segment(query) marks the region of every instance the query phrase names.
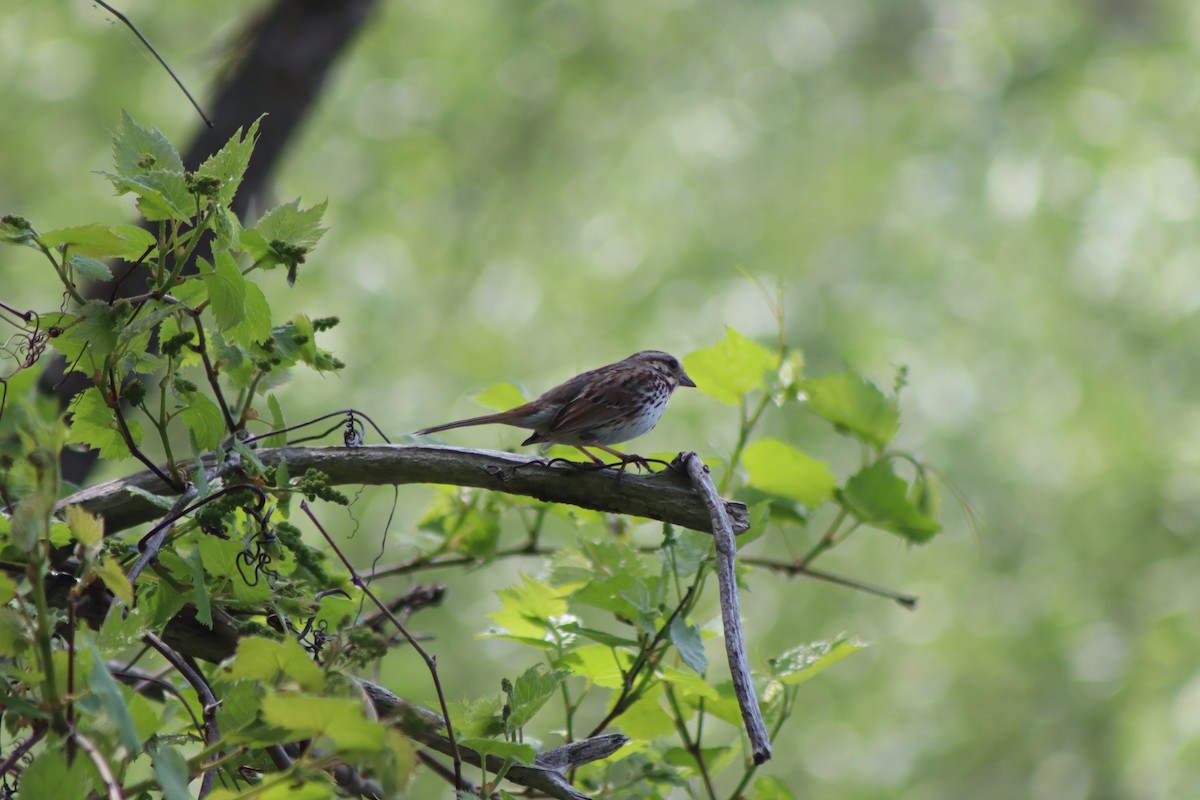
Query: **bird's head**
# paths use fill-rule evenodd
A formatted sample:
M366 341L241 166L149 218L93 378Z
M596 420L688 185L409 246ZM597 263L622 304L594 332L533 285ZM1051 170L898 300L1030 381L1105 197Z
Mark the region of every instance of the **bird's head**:
M695 387L696 385L684 370L679 360L675 357L665 352L656 350L645 350L628 357L626 361L648 366L665 376L671 381L672 387L676 386Z

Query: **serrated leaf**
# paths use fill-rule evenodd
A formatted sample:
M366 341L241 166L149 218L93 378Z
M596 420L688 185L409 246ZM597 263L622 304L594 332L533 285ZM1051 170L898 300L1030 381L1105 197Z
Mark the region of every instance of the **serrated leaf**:
M136 202L138 209L148 221L172 220L187 222L193 215L195 200L182 173L158 170L132 177L103 173L113 185L119 195L132 193L138 197Z
M37 543L49 537L49 521L54 505L54 499L48 487L40 486L19 501L11 519L10 540L13 546L24 553L30 552Z
M271 586L260 575L256 581L254 565L246 562L244 555L244 545L239 541L225 540L207 536L201 538L197 545L206 571L210 576L228 579L234 595L239 601L249 604L267 601L272 597Z
M39 236L39 240L47 247L53 249L68 246L69 252L75 255L94 259L107 258L118 258L129 260L137 259L156 244L153 236L142 228L126 224L110 226L91 224L47 231ZM108 266L102 265L106 272Z
M489 695L476 699L453 704L450 708L450 715L453 721L456 735L462 737L492 737L502 735L505 730L501 717L502 699L496 695Z
M754 791L753 800L794 800L795 797L780 777L773 775L763 775L756 778L753 784Z
M290 202L280 205L263 215L254 229L268 244L273 240L280 240L292 245L310 249L316 245L326 230L319 225L328 204L324 202L305 209L300 209L298 198Z
M896 533L913 542L922 543L927 541L940 531L941 527L937 521L921 513L909 498L908 487L904 480L895 474L890 461L881 459L860 471L848 480L842 496L848 510L865 523Z
M819 641L795 647L769 661L772 675L786 685L795 685L811 678L845 658L868 646L855 637L840 636L832 641Z
M745 393L763 387L765 373L776 365L777 356L765 347L749 339L731 327L726 326L726 337L714 346L690 353L683 360L686 371L702 392L725 404L736 405Z
M54 800L84 800L90 792L91 784L86 767L87 759L77 758L68 765L65 748L60 744L58 746L45 748L20 774L20 797L25 798L54 798Z
M473 397L473 401L487 408L498 410L507 410L523 404L527 402L526 398L514 384L506 382L491 386Z
M228 252L222 251L215 254L213 264L209 265L199 258L202 268L212 269L202 276L207 287L213 313L219 330L226 331L234 327L244 319L246 311L246 281L233 258Z
M124 487L127 492L151 503L161 510L169 510L173 508L176 498L161 496L153 494L139 487L128 485Z
M880 450L894 438L899 426L899 410L894 399L886 397L880 389L851 369L842 373L802 381L800 385L806 397L808 406L813 412L832 423L838 430L848 433Z
M255 145L262 116L259 116L243 136L243 129L239 127L225 145L219 151L208 158L195 172L199 176L215 178L221 182L216 199L220 205L228 205L235 195L247 168Z
M122 600L127 608L133 608L133 589L126 575L119 562L111 558L103 558L96 569L96 574L104 583L107 588L118 598Z
M68 442L83 444L98 451L101 458L118 460L130 457L131 455L112 412L107 405L98 388L92 387L80 394L71 409L71 422ZM126 420L135 446L141 442L142 429L136 421Z
M700 632L697 626L688 624L682 617L676 616L672 621L668 631L671 640L685 663L699 674L704 675L707 668L707 658Z
M221 411L213 401L203 394L195 393L188 400L188 404L181 412L186 426L195 443L198 452L205 452L217 446L225 432L225 424Z
M293 693L269 692L262 700L263 718L271 724L286 729L300 738L314 738L325 735L333 739L341 750L364 751L379 751L384 746L385 730L382 725L366 718L362 703L358 700Z
M513 682L512 708L507 723L510 730L515 730L526 725L553 695L564 680L571 674L567 670L550 670L543 664L536 664L527 670Z
M93 663L89 678L91 689L100 700L106 715L116 728L119 742L132 754L141 753L142 742L136 731L129 709L119 686L111 674L97 650L91 649Z
M286 419L280 404L275 394L268 394L267 399L267 404L271 417L271 427L275 430L284 430L287 426ZM263 445L268 448L285 446L287 442L287 434L280 433L265 438Z
M475 751L482 756L493 755L506 760L511 760L526 766L531 765L536 755L536 750L530 745L496 739L489 739L476 737L459 740L459 746Z
M82 318L80 322L52 340L53 346L65 355L69 360L77 358L86 347L89 352L90 360L98 363L112 353L117 344L119 336L124 326L124 321L109 304L93 299L79 309L78 316Z
M710 685L700 676L671 667L662 667L662 674L663 680L673 684L677 692L681 692L686 697L702 697L707 699L716 700L719 696L716 689Z
M106 263L97 259L75 254L70 256L70 267L76 276L92 281L106 281L112 278L112 272Z
M579 648L570 652L553 665L568 669L574 674L583 677L598 686L613 689L621 688L624 680L623 669L627 670L632 666L633 656L625 650L616 650L598 645Z
M497 591L504 610L487 614L491 619L517 636L541 640L546 634L552 619L565 613L568 605L556 589L543 582L523 574L521 584Z
M67 524L76 540L88 547L94 547L100 544L103 539L103 524L99 518L89 513L79 505L72 505L67 507L66 512Z
M635 740L648 740L671 734L676 731L673 717L663 708L664 686L660 683L648 688L636 702L620 715L619 724L621 732Z
M257 284L248 281L245 285L243 301L243 319L226 333L230 340L243 346L249 346L254 343L263 342L271 338L273 330L271 322L271 310L265 295Z
M321 669L293 639L277 641L260 637L246 637L239 640L236 656L224 669L224 675L229 680L256 680L272 684L283 679L295 681L305 689L318 690L324 686L325 676Z
M810 507L815 507L832 496L837 481L825 463L812 458L782 441L768 438L755 441L744 452L743 461L749 473L749 485L764 492L799 501Z
M251 795L254 800L332 800L339 795L330 775L318 772L307 775L302 783L297 784L293 781L282 781L273 783L263 788L254 788ZM240 788L236 790L217 788L205 800L246 800L247 796Z
M122 119L114 131L113 138L114 167L119 175L127 176L138 175L153 169L176 171L182 173L184 169L183 163L177 151L168 139L156 129L143 127L136 123L126 111L122 111Z
M189 776L189 769L186 761L178 749L159 743L153 754L152 765L157 782L163 793L163 800L191 800L192 796L188 790Z
M190 569L192 584L192 588L187 594L188 600L196 607L196 619L211 630L213 626L210 597L206 584L206 576L199 550L193 548L187 560Z

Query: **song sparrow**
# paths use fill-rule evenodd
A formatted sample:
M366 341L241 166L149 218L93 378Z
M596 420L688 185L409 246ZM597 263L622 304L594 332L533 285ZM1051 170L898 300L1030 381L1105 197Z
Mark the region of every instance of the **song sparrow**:
M532 401L507 411L469 418L416 431L420 435L461 427L498 423L534 430L522 445L541 444L543 450L553 443L574 446L596 463L605 463L586 448L595 447L621 459L622 463L641 460L606 446L633 439L650 431L660 418L676 386L695 387L676 357L662 351L645 350L620 361L578 375L551 389Z

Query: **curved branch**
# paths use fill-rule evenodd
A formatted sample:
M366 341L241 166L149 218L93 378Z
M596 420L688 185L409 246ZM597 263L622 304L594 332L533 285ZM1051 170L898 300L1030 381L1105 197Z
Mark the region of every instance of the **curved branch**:
M328 475L333 485L392 485L426 483L480 488L601 511L654 519L694 530L712 533L712 521L707 508L686 477L670 469L650 475L617 474L616 470L581 468L503 452L420 445L378 445L357 447L285 447L256 451L257 458L269 468L286 461L290 475L300 475L312 467ZM161 518L163 508L129 490L133 487L153 494L174 495L174 491L148 471L90 487L63 500L58 507L79 504L91 513L105 518L106 533L112 533ZM736 534L748 530L748 514L745 504L722 501ZM213 466L215 458L205 459L206 466Z

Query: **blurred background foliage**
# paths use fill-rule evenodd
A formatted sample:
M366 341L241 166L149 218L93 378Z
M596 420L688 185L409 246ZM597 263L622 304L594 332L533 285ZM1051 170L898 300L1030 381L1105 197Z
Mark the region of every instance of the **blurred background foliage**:
M822 565L920 595L917 613L846 590L759 573L743 603L753 660L848 630L874 646L808 685L768 767L800 796L838 798L1155 798L1200 796L1200 556L1195 545L1200 498L1200 414L1194 407L1200 276L1196 131L1200 129L1200 7L1183 1L949 0L762 2L398 1L386 2L330 82L315 117L277 176L277 199L329 200L329 232L289 292L276 272L272 306L345 321L322 341L350 365L339 377L299 376L283 394L290 420L353 403L394 434L477 412L470 396L505 379L536 392L576 372L651 346L681 355L719 340L727 323L770 344L775 324L745 271L786 288L786 341L804 348L810 375L852 364L885 386L907 364L901 442L926 456L966 493L984 525L977 533L951 505L945 534L918 551L878 532L855 536ZM0 31L0 212L22 214L41 229L131 219L131 205L99 178L122 107L182 145L199 122L185 100L129 32L83 0L7 2ZM120 5L199 95L214 84L254 4L230 0L178 4L131 0ZM446 608L423 617L452 696L496 690L471 684L478 657L517 658L502 642L469 640L522 565L504 562L467 575L441 575L453 588ZM697 393L680 393L660 427L637 449L728 454L737 430L731 410ZM6 249L0 261L0 295L14 307L56 307L55 279L33 253ZM811 441L804 410L767 416L766 431L830 459L843 444ZM430 491L405 489L386 560L413 553L413 525ZM374 553L390 493L363 497L356 543L364 560ZM519 432L484 429L451 440L482 447L515 446ZM427 682L403 652L384 663L384 679Z

